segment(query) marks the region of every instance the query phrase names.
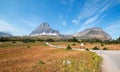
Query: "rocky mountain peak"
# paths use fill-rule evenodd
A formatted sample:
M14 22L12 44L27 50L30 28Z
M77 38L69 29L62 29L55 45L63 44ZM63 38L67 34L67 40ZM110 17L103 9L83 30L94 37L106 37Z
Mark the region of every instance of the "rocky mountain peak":
M50 25L49 24L44 22L45 23L39 24L41 25L37 28L44 29L50 29Z
M33 31L32 32L30 35L32 36L45 35L59 35L59 31L52 29L48 23L43 23L41 24Z

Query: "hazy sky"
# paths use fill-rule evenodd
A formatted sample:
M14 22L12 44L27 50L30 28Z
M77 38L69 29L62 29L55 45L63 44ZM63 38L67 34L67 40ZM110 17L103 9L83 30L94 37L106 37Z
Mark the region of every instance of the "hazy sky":
M75 33L83 30L87 28L96 27L100 27L104 29L107 32L114 38L116 38L120 36L120 0L0 0L0 31L4 31L12 33L14 35L27 35L33 31L38 25L44 22L45 22L49 23L51 27L60 31L60 33L67 34Z

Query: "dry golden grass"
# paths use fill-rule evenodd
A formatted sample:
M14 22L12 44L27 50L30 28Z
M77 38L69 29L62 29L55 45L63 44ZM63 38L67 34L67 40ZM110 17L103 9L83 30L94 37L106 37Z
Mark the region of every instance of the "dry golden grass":
M42 42L30 43L26 43L18 42L14 44L10 42L6 42L6 43L0 45L0 72L100 72L100 63L101 59L94 53L87 51L81 52L83 51L77 51L62 49L55 49L50 47L46 45ZM68 60L72 63L70 64L63 64L63 62L64 60ZM31 47L28 47L29 46Z
M107 49L112 50L120 50L120 44L105 44L102 46L101 47L101 43L89 43L85 42L84 45L85 43L85 48L91 49L96 46L100 47L100 49L102 49L106 47ZM80 43L70 42L50 42L50 44L57 45L65 47L65 48L69 45L73 48L80 48ZM73 45L74 44L76 45Z

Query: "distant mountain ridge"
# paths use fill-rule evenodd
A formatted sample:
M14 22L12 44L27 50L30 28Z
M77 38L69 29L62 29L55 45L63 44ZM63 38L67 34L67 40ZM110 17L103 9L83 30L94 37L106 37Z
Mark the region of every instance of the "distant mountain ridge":
M77 33L69 35L66 35L60 34L58 30L56 30L52 29L48 23L42 23L41 25L40 23L40 27L39 25L35 30L30 33L30 36L38 36L45 35L58 36L62 38L67 38L76 37L78 39L94 39L94 38L102 40L110 40L111 38L111 36L101 28L99 27L97 27L89 28Z
M89 28L77 33L76 33L71 36L82 38L81 39L85 38L84 39L94 38L104 40L110 40L111 38L111 36L101 28L99 27L92 27L94 28Z
M0 36L12 36L10 33L4 32L0 32Z

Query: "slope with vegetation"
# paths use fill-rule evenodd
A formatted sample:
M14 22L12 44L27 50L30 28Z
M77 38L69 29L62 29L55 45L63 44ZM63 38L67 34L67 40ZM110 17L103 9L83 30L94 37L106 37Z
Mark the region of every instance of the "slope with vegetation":
M4 42L0 43L0 71L3 72L36 72L101 72L101 68L100 66L101 62L101 58L97 55L94 53L87 51L78 51L63 49L55 49L44 44L46 43L37 41L33 42L27 42L27 43L20 41L15 41L15 43L13 42Z

